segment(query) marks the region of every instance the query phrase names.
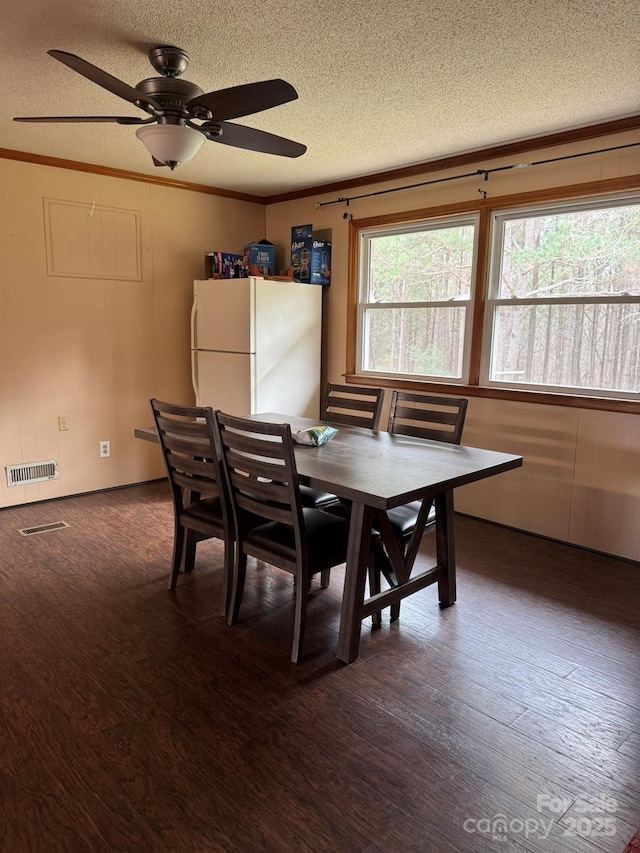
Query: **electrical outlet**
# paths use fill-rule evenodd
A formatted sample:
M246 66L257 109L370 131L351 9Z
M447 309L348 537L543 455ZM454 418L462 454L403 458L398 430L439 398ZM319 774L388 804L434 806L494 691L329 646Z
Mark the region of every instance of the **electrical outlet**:
M110 441L99 441L99 455L103 458L110 457Z
M69 416L58 416L58 431L68 431L70 428Z

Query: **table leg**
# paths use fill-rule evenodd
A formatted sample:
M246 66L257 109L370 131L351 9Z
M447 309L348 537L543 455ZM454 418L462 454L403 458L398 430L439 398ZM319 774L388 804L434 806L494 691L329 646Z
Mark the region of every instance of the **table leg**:
M366 576L369 559L372 516L372 511L370 507L354 502L351 509L348 547L337 654L338 659L346 663L354 661L358 657Z
M441 607L448 607L456 602L456 577L454 523L453 498L453 491L449 490L435 497L436 515L436 538L437 562L442 572L441 578L438 582L439 599Z

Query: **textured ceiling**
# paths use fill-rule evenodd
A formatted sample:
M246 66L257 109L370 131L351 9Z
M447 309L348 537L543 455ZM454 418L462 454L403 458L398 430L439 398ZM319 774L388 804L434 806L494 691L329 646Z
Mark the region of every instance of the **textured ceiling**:
M640 113L640 25L638 0L447 0L371 0L364 4L327 0L306 3L287 0L236 0L225 4L216 0L108 0L80 3L75 0L4 1L2 15L0 147L157 175L146 149L135 137L135 128L110 124L21 124L11 121L15 115L145 115L47 55L48 48L73 52L131 85L155 74L146 57L150 46L174 44L188 51L192 62L183 76L206 91L282 76L298 90L299 100L238 121L307 144L308 153L294 160L206 143L194 159L175 170L175 179L265 196L414 164L446 155Z

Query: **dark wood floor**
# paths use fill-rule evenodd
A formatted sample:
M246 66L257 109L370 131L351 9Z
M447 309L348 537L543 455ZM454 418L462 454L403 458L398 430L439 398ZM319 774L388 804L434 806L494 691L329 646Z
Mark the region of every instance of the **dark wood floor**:
M640 567L458 516L459 603L440 612L434 587L403 603L400 623L374 631L364 623L361 658L348 667L334 661L343 574L335 569L327 591L313 585L305 659L298 667L289 662L293 600L290 576L252 563L240 624L230 629L219 615L222 555L218 542L201 543L195 573L181 577L174 593L166 591L172 536L168 488L164 482L0 511L0 850L4 853L188 851L399 853L407 851L620 851L640 823L640 675L638 671ZM69 522L67 529L23 539L17 528L58 520Z

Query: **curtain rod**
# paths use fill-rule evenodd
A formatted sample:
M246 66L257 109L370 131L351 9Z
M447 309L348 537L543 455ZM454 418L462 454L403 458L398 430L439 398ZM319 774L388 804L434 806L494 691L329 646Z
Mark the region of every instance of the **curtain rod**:
M612 147L525 163L520 163L488 169L479 169L475 171L443 178L426 181L405 186L388 189L350 197L342 197L326 202L316 202L315 208L319 209L328 206L343 203L347 206L353 201L405 190L482 175L486 182L490 174L505 171L532 167L598 154L606 153L640 146L640 141ZM479 190L485 198L487 193ZM350 215L345 213L345 218Z

